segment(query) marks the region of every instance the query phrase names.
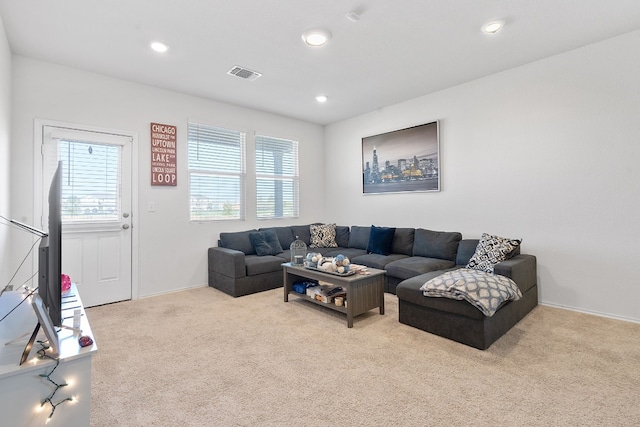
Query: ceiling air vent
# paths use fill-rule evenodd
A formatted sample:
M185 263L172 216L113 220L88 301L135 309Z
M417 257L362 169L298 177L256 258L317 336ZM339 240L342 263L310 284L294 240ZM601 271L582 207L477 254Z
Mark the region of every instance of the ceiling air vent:
M226 73L246 80L253 81L262 76L262 74L239 66L235 66Z

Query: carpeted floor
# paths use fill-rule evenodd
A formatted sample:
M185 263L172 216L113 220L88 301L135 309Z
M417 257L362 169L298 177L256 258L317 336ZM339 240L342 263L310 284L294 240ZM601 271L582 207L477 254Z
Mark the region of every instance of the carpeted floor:
M386 314L381 317L375 309L355 319L353 329L347 329L345 315L293 298L284 304L282 288L235 299L207 286L173 294L91 308L87 311L99 350L93 360L91 426L557 426L640 426L640 325L543 306L539 306L485 352L398 323L397 297L385 294Z

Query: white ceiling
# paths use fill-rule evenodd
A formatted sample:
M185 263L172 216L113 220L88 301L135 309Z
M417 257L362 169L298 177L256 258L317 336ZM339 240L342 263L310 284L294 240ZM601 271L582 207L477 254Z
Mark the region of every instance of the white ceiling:
M640 0L253 0L243 1L221 0L0 0L0 15L13 53L176 91L271 112L320 124L328 124L472 80L640 28ZM331 42L323 48L309 48L302 43L301 35L306 29L322 27L332 34ZM260 79L250 82L225 73L236 64L264 74ZM504 30L494 36L480 32L482 23L500 18L506 22ZM163 55L150 51L149 44L154 39L169 44L170 50ZM355 10L360 16L358 23L347 20L346 14ZM330 99L324 104L318 104L314 97L325 93Z

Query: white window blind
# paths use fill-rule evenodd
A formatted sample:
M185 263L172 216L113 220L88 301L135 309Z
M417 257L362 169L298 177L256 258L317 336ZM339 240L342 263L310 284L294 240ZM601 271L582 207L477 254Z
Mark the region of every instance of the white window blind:
M208 125L189 123L188 130L188 161L190 184L190 203L191 221L209 220L245 219L245 132L219 128Z
M256 193L257 219L280 218L295 218L299 216L299 183L298 160L298 141L260 135L256 135Z
M63 162L62 175L62 223L69 224L91 222L118 221L121 213L121 166L122 146L72 140L64 138L54 138L54 144L44 146L43 178L45 183L49 183L59 160Z

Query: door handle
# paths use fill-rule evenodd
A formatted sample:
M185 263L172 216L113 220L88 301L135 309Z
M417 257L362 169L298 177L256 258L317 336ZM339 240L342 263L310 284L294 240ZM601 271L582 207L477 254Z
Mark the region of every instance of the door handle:
M127 228L128 230L130 226L129 225L129 224L124 224L123 223L122 228L126 230Z

